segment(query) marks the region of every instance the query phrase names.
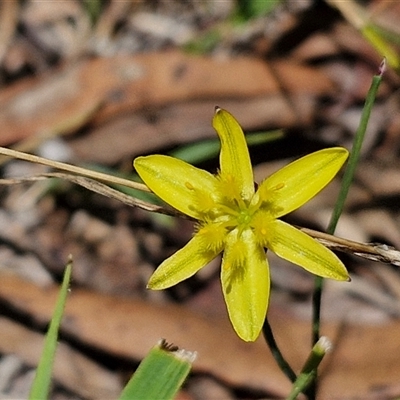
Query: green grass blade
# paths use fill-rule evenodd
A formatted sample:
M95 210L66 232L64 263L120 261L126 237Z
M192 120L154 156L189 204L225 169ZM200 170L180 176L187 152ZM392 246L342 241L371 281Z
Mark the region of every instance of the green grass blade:
M327 233L334 234L337 224L342 213L349 189L353 180L356 168L360 157L361 149L370 116L375 100L386 66L385 59L380 66L380 73L374 76L366 98L359 126L356 133L345 172L343 178L340 191L328 226ZM314 290L312 301L312 344L314 345L319 340L320 334L321 308L321 304L323 288L323 277L315 277ZM310 386L308 393L310 399L314 399L316 395L316 380Z
M159 399L166 400L173 399L182 385L189 372L196 353L190 352L183 350L178 350L173 347L168 345L162 340L159 344L152 348L149 353L143 360L121 394L119 400L150 400Z
M330 234L334 234L335 229L343 209L355 172L361 153L361 149L364 139L370 116L380 84L382 80L382 73L374 76L366 98L359 126L357 130L346 168L344 174L340 191L327 231ZM381 67L382 72L385 67L385 60Z
M237 5L236 16L242 20L245 21L265 15L269 14L272 11L283 1L281 0L270 0L266 1L254 0L238 0Z
M52 370L58 339L58 333L65 305L72 269L72 259L67 264L61 288L54 313L46 336L43 352L38 366L36 372L29 396L30 400L44 399L48 398L50 387Z

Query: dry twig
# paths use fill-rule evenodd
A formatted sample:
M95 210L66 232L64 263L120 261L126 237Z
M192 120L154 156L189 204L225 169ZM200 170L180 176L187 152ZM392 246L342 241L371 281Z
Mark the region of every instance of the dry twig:
M10 185L41 180L51 178L60 178L82 186L92 191L117 200L129 206L137 207L147 211L160 213L176 217L189 218L189 217L169 207L155 205L135 198L110 187L105 184L98 181L99 180L114 184L121 185L140 190L150 192L146 185L115 177L67 164L58 162L0 147L0 154L11 156L21 159L42 164L66 171L75 173L80 175L75 175L68 173L49 173L28 177L5 179L0 179L0 184L6 185ZM400 266L400 252L394 248L385 244L373 243L361 243L341 238L325 233L302 227L297 227L301 230L317 240L330 249L349 253L366 259Z

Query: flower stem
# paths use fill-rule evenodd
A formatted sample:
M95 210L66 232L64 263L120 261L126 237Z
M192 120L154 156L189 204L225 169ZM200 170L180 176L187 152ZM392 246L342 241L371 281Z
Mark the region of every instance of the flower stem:
M386 67L386 60L381 63L379 74L374 76L366 98L359 126L356 132L352 148L347 166L345 170L340 191L326 232L333 235L340 217L343 211L345 201L351 185L359 159L364 138L371 112L382 77ZM321 307L321 301L323 289L323 278L317 276L315 280L313 297L312 336L312 347L316 344L319 339L320 335ZM310 398L315 399L316 393L317 371L315 371L315 376L309 390L311 394Z
M263 334L265 338L273 356L281 369L293 384L296 381L297 377L295 373L286 360L280 350L277 344L267 317L266 317L262 328Z
M298 395L303 392L309 394L306 391L308 386L314 381L318 366L327 352L329 352L331 348L331 343L327 337L322 336L313 347L310 354L299 375L293 385L292 390L286 400L296 400Z
M327 231L328 234L333 234L336 228L338 221L343 210L345 201L351 185L360 156L361 150L372 108L373 107L378 89L382 80L382 75L385 69L385 61L383 61L380 70L381 70L380 74L373 77L371 85L367 95L358 129L357 129L347 166L344 173L341 188L338 197Z

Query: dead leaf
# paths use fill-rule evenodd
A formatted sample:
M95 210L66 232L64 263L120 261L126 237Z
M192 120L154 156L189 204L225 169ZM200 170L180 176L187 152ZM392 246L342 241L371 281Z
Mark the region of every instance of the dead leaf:
M400 28L398 23L400 15L400 5L398 1L394 0L390 0L388 1L377 1L371 2L368 6L372 21L379 26L392 33L393 37L400 34Z
M100 399L101 398L115 398L122 391L122 386L118 374L112 373L89 359L63 342L58 343L53 373L53 378L65 387L86 398ZM2 354L15 354L31 367L36 367L40 358L44 342L44 336L4 317L0 317L0 350Z
M290 384L278 369L262 338L254 343L246 343L237 338L225 316L212 319L190 312L187 308L175 305L162 306L135 300L104 295L80 289L72 289L68 301L62 330L80 341L114 354L140 360L159 337L164 337L183 348L198 351L199 356L194 365L194 370L210 373L234 386L244 386L265 390L278 396L286 395ZM397 321L379 326L369 325L342 325L338 323L324 323L322 332L334 342L334 350L323 363L320 388L321 398L334 398L372 399L375 387L389 387L397 382L400 371L398 360L400 349L399 331L400 323ZM54 287L42 289L15 276L1 273L0 297L18 310L22 310L44 324L49 319L53 309L58 289ZM273 307L269 312L269 319L279 344L292 365L298 370L305 361L310 345L310 322L298 320Z
M142 359L148 351L160 338L164 338L184 349L198 352L199 356L194 364L194 370L210 373L232 385L260 388L281 397L288 393L290 384L279 370L272 357L262 340L256 343L249 344L242 341L234 334L229 322L225 319L211 320L195 314L180 306L162 306L120 297L114 297L79 289L72 289L67 301L62 330L81 342L114 354L136 360ZM46 323L51 315L59 288L53 287L42 289L13 275L1 273L0 297L19 310L22 310L39 322Z
M87 118L82 118L102 104L102 108L96 112L93 122L98 124L124 113L131 113L146 106L156 107L170 103L200 99L215 99L228 98L247 99L262 96L283 96L279 87L287 88L288 93L314 95L327 94L335 88L328 78L314 69L285 61L276 63L273 72L267 63L255 58L243 57L220 59L208 57L193 57L177 51L171 51L110 58L99 58L87 60L61 69L53 73L33 79L22 81L3 90L0 96L0 123L2 127L1 144L8 145L33 135L48 135L55 132L64 133L78 128L87 122Z
M19 8L18 1L10 0L11 1L1 2L0 17L0 64L2 64L5 55L11 43L11 40L15 32L17 25L17 21Z
M400 328L400 322L397 321L377 326L373 325L330 323L328 322L322 324L322 334L329 337L334 347L332 352L328 354L322 364L320 373L319 398L324 399L369 399L379 400L384 398L384 392L397 384L400 371L398 360L398 355L400 351L400 342L398 333ZM304 360L306 355L304 350L310 347L309 323L298 320L281 312L271 311L270 316L271 324L278 342L288 356L289 361L298 367Z
M141 154L155 152L164 147L174 145L184 144L203 139L216 138L216 134L211 125L212 114L216 104L223 108L230 110L239 120L245 131L252 129L263 129L267 126L284 128L296 124L296 118L291 107L282 95L272 95L238 99L230 99L198 100L187 103L167 105L159 109L145 109L136 113L123 115L105 122L99 126L94 127L82 137L77 136L69 139L68 144L78 159L108 165L117 163L126 158L131 158ZM312 104L303 95L295 101L296 104L301 103L302 112L301 117L304 124L312 119L314 111Z

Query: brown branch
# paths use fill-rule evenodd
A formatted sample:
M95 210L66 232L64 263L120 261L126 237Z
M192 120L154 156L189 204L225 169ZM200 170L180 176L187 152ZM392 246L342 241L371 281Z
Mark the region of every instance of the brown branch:
M95 180L80 176L62 173L48 173L40 175L29 177L6 179L0 179L0 185L10 185L41 180L51 178L58 178L66 180L86 188L92 191L110 198L115 199L129 206L137 207L147 211L159 213L176 217L184 218L194 220L174 209L164 206L155 205L132 197ZM394 248L385 244L369 243L360 243L311 229L300 227L296 227L311 236L329 249L349 253L359 257L374 261L393 264L400 267L400 252Z

